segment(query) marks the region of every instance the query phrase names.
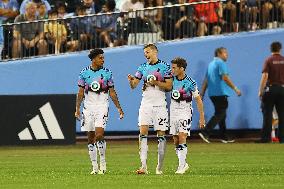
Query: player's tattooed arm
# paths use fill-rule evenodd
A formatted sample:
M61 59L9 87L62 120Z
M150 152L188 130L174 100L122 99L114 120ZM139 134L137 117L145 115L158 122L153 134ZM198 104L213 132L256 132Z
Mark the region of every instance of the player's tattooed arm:
M132 75L130 74L128 74L128 79L131 89L132 89L136 88L139 83L140 80L139 80Z
M80 107L84 97L84 88L81 87L80 86L77 94L76 103L75 117L79 120L80 120L81 113L80 112Z
M109 94L113 102L118 110L118 111L120 115L120 119L122 119L124 117L124 113L121 107L118 99L117 94L114 88L112 87L113 88L109 88Z

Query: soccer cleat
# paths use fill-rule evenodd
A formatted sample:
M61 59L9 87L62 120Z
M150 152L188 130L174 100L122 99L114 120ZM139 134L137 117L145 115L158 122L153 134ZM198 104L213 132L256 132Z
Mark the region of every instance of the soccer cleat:
M205 143L210 143L209 138L207 135L201 132L200 131L199 135L203 141L207 142Z
M106 162L101 162L100 165L100 169L98 173L99 174L104 174L106 171Z
M177 174L183 174L189 169L189 165L187 163L182 167L178 167L178 170L174 173Z
M103 175L106 173L106 170L100 170L99 169L98 174Z
M157 165L156 172L157 175L162 175L163 173L158 167Z
M236 141L234 139L230 139L227 137L225 137L221 139L221 142L224 143L233 143Z
M272 142L279 142L279 138L275 137L272 137Z
M89 174L94 175L98 174L99 171L97 170L91 170L93 171Z
M142 168L140 168L137 170L136 171L137 174L148 174L148 172L146 168L140 167Z

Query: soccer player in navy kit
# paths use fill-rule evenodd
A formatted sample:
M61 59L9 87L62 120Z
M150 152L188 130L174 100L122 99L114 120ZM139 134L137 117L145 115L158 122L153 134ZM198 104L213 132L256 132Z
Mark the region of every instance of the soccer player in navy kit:
M147 62L140 65L136 72L135 76L129 74L128 78L130 86L133 90L137 86L141 79L144 83L141 105L140 104L139 113L138 124L140 128L140 133L139 138L141 167L135 172L138 174L147 174L147 153L148 151L147 138L149 126L153 126L155 131L157 132L158 142L158 163L156 169L156 174L162 174L162 169L165 151L166 143L165 132L168 128L168 115L165 91L170 91L172 87L172 77L171 72L170 65L163 61L158 59L157 55L158 51L157 47L153 44L149 44L144 46L144 54Z
M196 100L199 113L199 127L202 128L205 126L205 121L204 117L203 104L195 81L190 77L186 75L186 71L187 63L185 59L178 57L170 61L172 62L173 84L171 99L170 114L170 134L173 134L174 143L176 147L176 153L178 157L179 163L176 174L183 174L187 171L189 167L186 161L187 153L187 147L186 140L187 136L190 136L190 129L192 121L192 116L193 112L192 105L192 101L193 97Z
M87 131L88 141L88 145L89 155L92 163L93 169L91 174L104 174L106 171L106 161L105 159L106 143L104 139L104 132L108 118L108 114L109 102L108 97L110 96L113 102L117 108L120 115L120 119L124 118L124 114L119 102L114 86L112 72L108 69L103 67L104 61L103 49L93 49L88 56L92 60L91 65L83 69L80 74L78 82L79 90L77 95L75 116L77 119L81 119L80 107L83 100L84 101L83 105L82 122L82 130ZM97 149L100 156L100 167L98 166L97 159Z

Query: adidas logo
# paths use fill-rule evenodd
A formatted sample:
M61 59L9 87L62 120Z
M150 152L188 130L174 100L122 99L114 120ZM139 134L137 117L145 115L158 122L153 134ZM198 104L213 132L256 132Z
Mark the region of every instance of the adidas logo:
M32 132L36 140L47 139L64 139L64 136L56 118L51 106L49 102L48 102L39 109L41 113L42 119L43 117L43 123L41 120L40 115L37 115L30 120L29 119L29 124L31 128L28 127L26 128L18 134L19 139L22 140L33 140L31 133ZM49 132L50 136L49 138L48 134Z

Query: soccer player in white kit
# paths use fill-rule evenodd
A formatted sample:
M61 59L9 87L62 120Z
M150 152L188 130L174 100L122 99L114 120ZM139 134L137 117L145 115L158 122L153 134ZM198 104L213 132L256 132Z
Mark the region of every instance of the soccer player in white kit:
M172 62L173 84L171 99L170 112L170 132L173 136L175 147L176 153L178 157L179 163L176 174L184 174L188 170L189 166L186 161L187 153L187 146L186 142L187 136L190 136L190 131L192 120L193 109L192 108L192 101L193 97L196 100L199 113L199 127L202 128L205 126L205 121L204 117L203 104L195 81L190 77L186 75L186 71L187 63L185 59L178 57L170 61Z
M128 78L130 86L133 90L137 86L141 79L144 83L141 105L140 104L139 113L138 124L140 128L139 142L140 152L141 167L135 172L138 174L147 174L147 153L148 151L147 138L149 126L153 126L155 131L157 132L158 142L158 163L156 169L156 174L162 174L162 170L165 151L166 143L165 132L168 128L168 115L165 91L170 91L172 87L172 77L170 67L170 65L163 61L158 59L157 55L158 51L157 47L153 44L149 44L144 46L144 54L147 62L140 65L135 75L135 76L129 74Z
M79 76L78 84L79 90L77 95L75 117L80 120L81 119L80 108L82 101L84 100L83 106L82 121L82 131L87 131L88 141L88 145L89 155L91 160L92 166L92 170L91 174L104 174L106 171L106 162L105 157L106 147L106 143L104 139L104 132L108 118L109 101L108 99L109 95L117 108L120 115L120 119L122 119L124 115L123 111L120 105L114 86L112 72L106 68L103 67L104 61L103 49L93 49L88 56L92 60L91 65L82 70ZM99 152L100 160L100 167L98 166L97 159L97 151Z

